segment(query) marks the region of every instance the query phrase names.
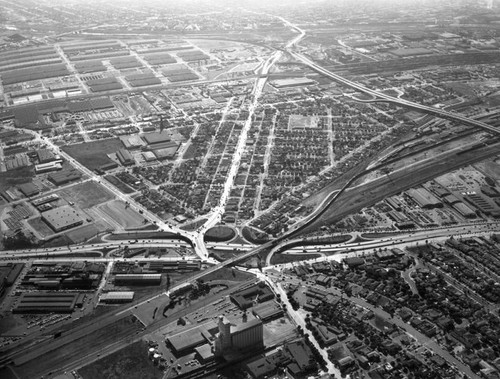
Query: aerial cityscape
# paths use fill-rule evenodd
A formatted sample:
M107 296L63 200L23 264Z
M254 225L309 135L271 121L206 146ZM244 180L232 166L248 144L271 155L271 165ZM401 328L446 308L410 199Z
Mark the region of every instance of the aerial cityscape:
M500 0L0 0L0 379L265 379L346 378L355 379L500 379Z

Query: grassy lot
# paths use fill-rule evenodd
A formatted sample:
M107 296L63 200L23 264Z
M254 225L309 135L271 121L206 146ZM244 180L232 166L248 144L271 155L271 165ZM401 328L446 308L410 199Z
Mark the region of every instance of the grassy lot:
M208 242L222 242L231 240L236 234L233 228L227 227L229 226L219 225L208 229L204 236L204 240Z
M25 183L31 182L31 181L35 174L33 166L28 167L24 167L4 172L0 172L0 192L3 192L13 186L19 185Z
M159 379L163 377L163 372L154 365L152 361L148 359L148 344L142 340L131 345L93 363L79 370L79 374L85 379L126 379L130 378L139 379Z
M244 227L242 230L242 234L245 239L250 242L256 244L262 244L267 243L269 239L268 236L252 228L248 227Z
M126 208L124 203L118 200L114 200L100 206L99 209L112 219L117 222L125 228L135 228L143 226L144 217L130 208Z
M61 234L42 243L40 247L46 248L55 247L67 246L67 245L72 243L72 242L65 234Z
M119 138L109 139L78 144L65 146L61 148L79 162L91 170L98 168L103 165L113 161L106 155L112 153L113 153L125 147Z
M83 209L87 209L115 198L113 194L99 184L93 181L88 181L83 183L77 184L68 188L58 191L59 195L64 198L73 201L79 207Z
M79 243L84 242L88 240L99 232L98 228L93 224L88 224L86 225L72 230L66 233L67 237L71 239L74 243Z
M108 176L103 177L122 192L126 194L130 194L134 192L136 191L119 179L112 175L106 175Z
M188 231L193 231L197 229L204 224L207 220L208 219L201 219L201 220L184 225L180 226L180 229Z
M287 263L313 259L317 258L321 256L320 254L311 253L311 254L274 254L271 259L271 264L283 264Z
M32 219L28 220L28 224L37 232L41 235L41 236L46 237L50 236L54 234L53 230L44 222L42 221L41 217L39 217Z

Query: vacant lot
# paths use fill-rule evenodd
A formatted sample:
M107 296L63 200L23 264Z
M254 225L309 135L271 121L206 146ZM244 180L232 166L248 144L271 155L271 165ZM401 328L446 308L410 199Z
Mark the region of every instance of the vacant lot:
M88 240L98 234L99 230L94 224L88 224L86 225L81 227L70 231L66 233L67 237L71 239L74 243L79 243L84 242Z
M163 377L163 372L148 359L148 347L147 343L143 341L139 341L106 357L87 366L79 370L79 374L85 379L98 379L102 378L111 379L124 379L128 378L143 379L158 379Z
M53 230L44 222L42 221L41 217L36 217L38 218L30 219L28 222L29 225L41 236L45 238L54 234Z
M93 181L89 181L72 186L63 190L58 191L58 194L69 201L76 203L76 205L82 209L87 209L99 204L106 202L114 198L113 194L99 184Z
M115 152L124 147L120 139L116 138L104 140L77 144L73 145L63 146L62 149L83 165L91 170L93 170L101 166L113 162L107 155Z
M99 206L99 210L100 210L116 222L122 225L126 229L131 228L135 228L139 227L143 225L144 218L138 213L128 207L125 207L125 204L121 201L115 200Z

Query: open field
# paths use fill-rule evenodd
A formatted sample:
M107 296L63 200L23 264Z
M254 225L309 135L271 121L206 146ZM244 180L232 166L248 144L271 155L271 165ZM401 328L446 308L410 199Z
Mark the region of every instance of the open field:
M163 377L163 372L148 359L148 344L144 341L139 341L110 355L99 360L79 370L78 373L85 379L97 379L101 378L112 379L132 378L137 379L158 379Z
M44 222L42 221L41 217L36 217L38 218L30 219L27 223L41 236L45 238L50 236L54 234L53 230Z
M93 181L86 181L88 182L81 183L59 191L57 192L61 197L73 202L82 209L87 209L110 200L115 197L106 189Z
M125 207L124 203L118 200L115 200L99 206L99 210L104 213L116 222L122 225L126 229L131 228L135 228L139 227L143 225L144 218L140 214L129 208Z
M81 243L86 241L93 237L99 233L99 229L93 224L88 224L83 226L65 233L69 239L70 238L73 242L74 243Z
M101 166L113 162L107 155L115 152L124 147L120 139L116 138L85 143L81 143L73 145L63 146L62 149L64 151L86 167L93 170Z
M233 228L226 226L220 225L211 228L206 232L204 236L204 240L210 242L221 242L228 241L235 237L236 233Z

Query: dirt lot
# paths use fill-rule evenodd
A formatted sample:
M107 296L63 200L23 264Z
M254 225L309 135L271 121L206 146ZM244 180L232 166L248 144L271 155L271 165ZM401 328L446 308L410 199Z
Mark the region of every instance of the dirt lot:
M117 200L112 201L99 206L99 210L101 211L111 218L116 222L122 225L125 229L130 228L136 228L142 226L144 218L140 214L129 208L126 208L124 202Z
M113 162L106 154L114 153L125 146L123 144L119 138L116 138L104 140L65 146L61 148L79 162L91 170L98 168L102 165Z
M114 195L97 183L93 181L87 181L56 192L62 197L73 202L82 209L87 209L110 200L114 198Z

